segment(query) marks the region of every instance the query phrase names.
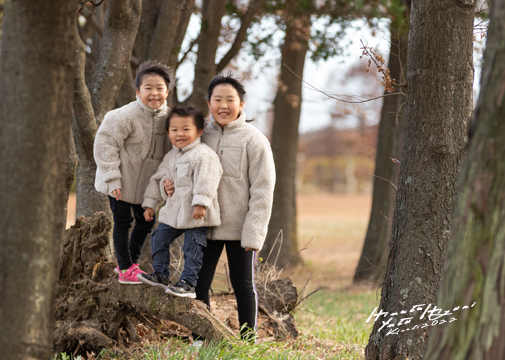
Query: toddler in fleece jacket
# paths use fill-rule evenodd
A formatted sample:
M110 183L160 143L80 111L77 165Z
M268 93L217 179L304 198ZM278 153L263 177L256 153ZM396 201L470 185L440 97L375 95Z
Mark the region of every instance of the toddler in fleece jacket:
M175 107L169 114L166 121L166 129L173 148L164 158L156 173L152 176L145 193L142 205L146 210L144 214L146 221L151 221L158 206L166 199L166 203L161 209L159 215L160 226L152 233L151 246L154 271L150 274L139 274L138 279L147 284L166 288L166 292L175 296L195 298L195 288L202 263L203 254L202 249L207 246L207 239L208 228L221 225L217 192L221 176L223 172L219 158L212 148L200 142L206 120L201 112L193 107ZM178 282L174 285L169 284L170 246L181 233L185 233L183 249L184 257L184 269ZM172 196L168 197L164 188L164 179L174 179L175 190Z

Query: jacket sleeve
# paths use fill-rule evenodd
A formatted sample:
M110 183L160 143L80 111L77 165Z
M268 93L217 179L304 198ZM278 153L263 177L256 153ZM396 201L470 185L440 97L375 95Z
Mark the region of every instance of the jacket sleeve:
M120 165L120 158L119 154L120 150L124 145L124 141L129 135L132 130L131 124L128 119L120 116L117 111L107 113L96 134L94 145L94 158L98 168L103 172L103 180L108 186L109 193L116 189L121 188L121 173L119 169Z
M161 205L167 197L164 191L163 183L163 179L169 176L169 172L170 165L169 154L167 153L164 157L155 174L151 177L148 185L144 193L144 199L142 205L143 208L150 208L156 211L159 205Z
M262 136L248 144L247 149L249 186L249 209L246 216L242 231L241 246L244 248L250 248L256 251L261 250L266 237L268 225L270 219L272 207L275 182L275 169L272 151L269 143L266 137Z
M207 209L211 206L213 199L217 196L217 192L220 180L223 173L222 167L219 159L216 154L204 154L199 157L195 166L193 176L193 193L192 206L199 205L204 207Z

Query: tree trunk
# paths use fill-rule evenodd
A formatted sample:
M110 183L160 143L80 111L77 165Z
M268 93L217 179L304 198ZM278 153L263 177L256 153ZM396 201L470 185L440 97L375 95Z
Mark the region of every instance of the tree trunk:
M85 64L85 50L81 40L77 39L78 53L77 51L76 83L74 93L74 108L73 131L79 162L77 172L77 201L76 216L91 216L97 211L110 212L106 197L95 190L94 183L96 168L93 155L93 148L94 138L99 125L106 113L112 109L118 96L129 63L134 42L140 20L141 8L141 0L109 0L105 18L101 46L96 66L88 88L85 82L84 72Z
M310 34L310 17L302 14L290 14L286 20L285 40L281 50L282 57L280 75L277 93L274 102L274 120L272 132L272 147L276 170L276 183L274 193L272 216L269 224L267 237L261 254L262 258L267 258L271 250L275 247L274 256L270 256L268 262L274 262L280 245L280 250L276 266L282 266L289 262L292 266L302 261L299 256L295 256L298 250L298 245L296 223L296 188L295 183L298 146L298 134L302 97L302 82L305 59L308 49L308 38ZM274 244L280 230L282 230L282 243Z
M149 59L157 60L165 64L169 63L170 56L172 49L175 36L182 13L183 12L177 9L179 1L177 0L165 0L162 4L151 42L149 46Z
M457 319L457 323L433 327L424 359L457 360L461 359L474 360L496 360L505 359L505 310L504 260L505 256L505 213L503 207L503 195L505 191L505 122L505 28L502 23L505 16L505 0L496 0L491 4L490 21L481 80L481 89L471 126L475 132L471 140L460 183L458 203L454 219L455 226L451 235L447 265L444 273L437 305L444 310L448 310L453 314L443 318L448 321L453 317ZM453 310L458 305L461 309ZM468 305L468 309L461 308Z
M422 0L413 2L411 12L407 72L407 81L409 92L407 97L398 191L394 215L390 250L379 309L388 313L400 313L406 311L407 315L380 316L376 321L366 349L366 359L420 359L424 353L428 328L423 328L423 312L436 298L452 222L452 214L457 193L457 183L464 155L465 133L472 109L472 91L473 73L472 52L474 3L457 0L443 0L436 2ZM401 325L397 321L408 316L414 316L409 325ZM414 306L422 303L421 311L409 312ZM408 332L391 333L409 328ZM396 328L387 327L396 323Z
M2 248L0 259L3 268L0 277L0 322L3 326L0 342L3 359L47 359L51 356L56 274L61 234L64 226L63 218L69 129L72 108L67 95L72 93L73 73L75 58L75 41L73 28L75 24L75 3L61 0L46 2L34 0L7 0L5 4L5 16L3 26L0 77L0 178L0 202L2 209L0 241Z
M212 79L216 74L216 54L221 27L221 22L222 18L226 12L226 0L209 0L203 2L202 9L202 18L200 34L197 41L198 47L198 55L195 67L195 75L193 85L193 92L188 101L205 113L209 112L206 102L206 98L208 85Z
M378 284L383 280L387 258L388 244L391 232L391 226L394 207L394 199L399 169L399 165L390 159L400 159L401 142L403 123L402 109L405 98L397 87L395 93L385 93L379 126L374 178L373 183L373 194L372 207L367 231L360 259L354 277L354 283L365 282ZM393 24L391 28L390 53L388 66L391 76L398 83L406 82L403 73L407 60L407 34L400 34Z

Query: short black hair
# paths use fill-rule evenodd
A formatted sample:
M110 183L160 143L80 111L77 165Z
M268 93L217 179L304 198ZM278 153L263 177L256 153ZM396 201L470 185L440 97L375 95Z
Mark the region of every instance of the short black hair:
M173 70L168 66L162 63L155 60L149 60L141 63L137 70L135 81L135 85L136 89L140 89L143 79L147 75L157 75L161 76L164 80L168 89L171 90L175 87L175 78Z
M243 103L246 92L244 87L238 80L234 78L231 72L226 75L219 74L213 78L209 84L208 91L207 100L210 100L214 89L217 85L226 84L230 84L235 88L237 92L241 102Z
M166 119L166 124L165 128L167 133L170 125L170 119L175 116L184 117L192 117L197 130L204 129L205 123L206 123L206 119L204 115L200 110L193 106L189 106L181 107L176 106L170 110L168 115Z

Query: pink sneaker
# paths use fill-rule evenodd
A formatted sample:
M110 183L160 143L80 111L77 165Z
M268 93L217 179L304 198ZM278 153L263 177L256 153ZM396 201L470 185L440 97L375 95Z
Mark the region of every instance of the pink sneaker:
M119 268L119 266L118 266L113 270L118 274L122 273L121 272Z
M142 284L142 283L139 279L138 281L137 275L143 273L145 274L145 272L141 270L138 266L138 264L134 264L130 266L130 267L127 271L123 273L121 271L119 274L119 282L122 284Z

